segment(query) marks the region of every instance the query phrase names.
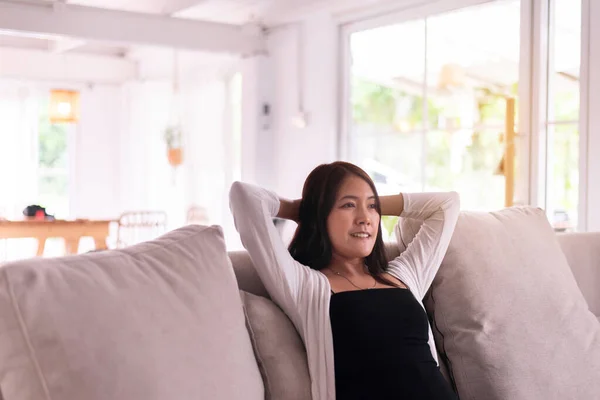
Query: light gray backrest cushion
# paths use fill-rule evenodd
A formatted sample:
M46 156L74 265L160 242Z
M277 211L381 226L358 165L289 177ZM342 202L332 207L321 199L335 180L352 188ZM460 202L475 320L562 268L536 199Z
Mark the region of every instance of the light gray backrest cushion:
M228 253L230 259L235 273L238 284L240 290L257 295L269 298L268 292L266 290L256 271L249 254L245 251L233 251Z
M279 307L267 298L240 291L244 305L248 327L265 387L265 400L311 400L311 384L305 348L299 335L291 322Z
M542 210L529 207L517 207L491 213L462 212L447 253L426 300L426 305L434 319L434 333L438 349L446 353L461 400L529 400L600 399L600 324L591 312L575 280L555 235Z
M559 242L577 282L588 304L590 309L596 316L600 317L600 232L594 232L592 233L577 233L561 234L557 236Z
M259 400L264 399L264 388L247 329L241 300L220 227L205 227L196 225L179 229L153 241L118 250L52 259L39 258L8 264L0 268L0 387L5 398L11 400L137 400L196 399Z

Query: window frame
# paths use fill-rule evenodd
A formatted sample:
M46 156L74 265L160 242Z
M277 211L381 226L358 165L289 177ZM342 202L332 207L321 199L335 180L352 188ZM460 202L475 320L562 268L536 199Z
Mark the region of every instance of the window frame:
M547 102L549 98L548 75L550 43L552 39L549 35L551 6L554 0L521 0L521 22L520 35L521 39L519 85L519 116L516 143L516 162L521 167L515 183L515 204L525 204L548 209L548 156L548 148L551 143L546 129L547 115ZM349 137L352 124L351 91L351 63L352 57L350 45L351 35L357 32L435 15L467 7L494 2L494 0L448 0L429 4L409 5L395 13L348 22L340 25L339 45L340 51L340 80L339 85L340 107L338 139L338 159L349 160ZM581 55L580 89L579 144L579 182L578 231L586 231L589 226L588 201L589 163L588 149L589 139L589 121L590 87L584 83L589 82L590 42L590 0L582 0ZM421 168L424 168L425 158L423 158Z
M75 218L74 211L78 208L76 207L77 195L77 156L79 123L74 123L54 124L49 122L50 125L63 125L66 131L67 139L67 165L63 167L53 168L44 167L40 165L39 142L39 126L37 126L35 134L36 158L37 158L36 169L36 175L37 179L36 186L36 195L39 197L40 192L39 179L45 176L65 176L67 183L67 199L68 201L67 214L63 216L58 216L62 219L71 219ZM49 96L50 89L57 86L71 90L76 90L81 91L81 87L76 87L72 85L48 85L44 84L37 87L37 94L40 103L44 103L40 100L45 96Z

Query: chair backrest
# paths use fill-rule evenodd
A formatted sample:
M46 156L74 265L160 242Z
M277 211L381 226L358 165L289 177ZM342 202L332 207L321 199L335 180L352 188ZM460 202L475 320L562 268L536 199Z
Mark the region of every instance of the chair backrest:
M122 213L118 221L117 240L117 248L123 248L138 243L151 240L165 233L167 229L167 216L165 212L161 211L130 211Z
M186 222L189 226L191 224L204 225L209 225L209 219L207 210L203 207L195 205L189 207L187 213Z

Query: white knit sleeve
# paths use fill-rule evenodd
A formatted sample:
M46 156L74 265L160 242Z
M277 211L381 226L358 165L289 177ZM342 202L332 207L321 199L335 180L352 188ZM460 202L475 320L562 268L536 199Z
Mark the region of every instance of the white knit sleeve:
M248 252L259 276L272 299L290 315L295 315L300 297L304 287L310 279L310 275L318 273L308 267L301 264L292 258L273 222L273 218L277 215L280 205L279 199L275 193L251 184L235 182L230 189L230 207L233 215L236 228L240 235L242 243Z
M419 293L423 297L429 288L440 266L450 242L458 217L460 209L460 199L457 192L443 192L441 193L417 193L403 194L404 200L404 208L395 229L396 236L401 254L389 263L388 269L391 274L396 276Z

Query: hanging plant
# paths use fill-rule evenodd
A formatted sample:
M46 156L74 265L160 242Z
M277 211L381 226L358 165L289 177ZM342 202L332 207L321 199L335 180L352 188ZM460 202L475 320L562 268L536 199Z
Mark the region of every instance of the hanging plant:
M164 137L167 147L168 154L168 159L169 163L173 166L177 166L181 164L183 160L182 147L182 128L178 125L173 125L166 128L164 133Z
M183 156L182 151L183 143L183 134L181 124L181 102L179 90L179 78L178 55L177 51L174 51L173 56L173 96L172 100L170 122L164 132L164 139L166 143L168 152L168 162L174 167L181 165Z

